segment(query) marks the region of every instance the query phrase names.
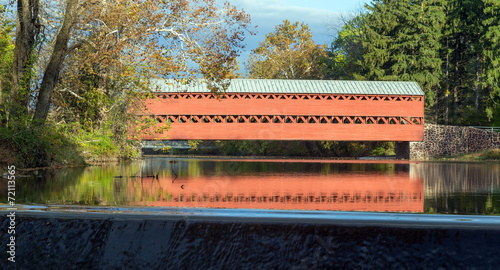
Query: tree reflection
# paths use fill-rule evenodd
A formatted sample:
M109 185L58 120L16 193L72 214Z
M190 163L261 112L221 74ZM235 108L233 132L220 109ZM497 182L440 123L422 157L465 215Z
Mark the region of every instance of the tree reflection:
M425 212L430 212L460 214L473 214L496 215L500 214L500 164L490 163L423 163L415 166L415 173L424 179L425 195L425 202L424 206Z
M349 161L273 160L219 160L150 158L142 161L98 167L72 168L44 171L41 177L20 178L16 187L16 204L48 204L121 205L192 207L339 210L354 211L404 211L434 213L480 214L500 214L500 164L458 163L365 163ZM7 179L1 179L0 200L7 201Z

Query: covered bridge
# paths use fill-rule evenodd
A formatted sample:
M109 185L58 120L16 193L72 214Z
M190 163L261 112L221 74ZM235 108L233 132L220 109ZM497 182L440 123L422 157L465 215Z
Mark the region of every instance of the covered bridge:
M321 140L344 141L393 141L406 142L423 140L424 118L424 93L416 82L357 81L234 79L226 92L218 95L211 93L206 84L202 83L195 85L181 85L169 80L157 80L153 82L154 89L157 99L146 100L149 115L157 119L159 126L171 122L171 129L164 134L150 135L142 135L143 140L161 139L168 135L167 140Z

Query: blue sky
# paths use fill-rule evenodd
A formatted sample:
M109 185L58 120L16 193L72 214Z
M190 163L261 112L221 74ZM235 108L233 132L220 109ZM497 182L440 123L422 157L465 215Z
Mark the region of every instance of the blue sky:
M242 53L239 59L241 68L243 69L243 62L246 61L251 50L257 47L259 42L264 40L266 34L273 31L276 25L280 24L286 19L292 22L297 21L307 23L312 32L314 41L319 44L325 44L329 45L333 40L332 35L335 33L328 26L340 26L343 18L347 18L363 9L364 4L370 3L370 0L231 0L230 2L234 5L250 14L252 19L252 25L256 25L258 32L256 36L248 36L245 41L247 43L247 47Z

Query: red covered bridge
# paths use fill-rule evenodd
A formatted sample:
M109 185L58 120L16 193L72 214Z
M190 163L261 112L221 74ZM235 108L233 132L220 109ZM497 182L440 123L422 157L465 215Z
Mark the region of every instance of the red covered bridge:
M156 80L154 83L157 99L147 100L148 114L157 119L160 126L171 122L171 129L164 135L143 135L142 140L151 140L168 136L168 140L315 140L354 141L422 141L424 124L424 93L416 82L349 81L315 80L284 80L234 79L225 93L218 96L212 93L203 82L193 86L182 85L168 80Z

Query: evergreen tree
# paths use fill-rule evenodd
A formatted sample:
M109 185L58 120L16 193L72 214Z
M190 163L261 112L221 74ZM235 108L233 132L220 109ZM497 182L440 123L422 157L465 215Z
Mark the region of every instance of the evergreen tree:
M444 123L461 124L478 124L480 103L481 81L483 71L483 45L481 41L481 34L483 30L482 22L483 18L483 0L448 0L446 8L447 9L446 16L447 20L444 29L444 34L443 44L446 48L443 53L445 74L444 78L445 82L443 111L444 115Z
M485 86L490 92L489 98L486 110L488 118L493 120L493 125L500 125L500 1L496 0L484 0L484 13L485 17L483 23L485 28L482 40L484 43L484 54L486 66L484 75L485 79Z
M328 70L334 75L326 75L332 78L348 78L338 71L343 71L349 78L375 80L396 80L417 81L426 93L426 118L433 122L458 125L486 125L497 120L500 116L500 31L500 0L410 0L406 1L386 0L374 0L371 4L366 6L367 12L361 25L352 20L346 24L333 44L330 60L335 65Z
M367 16L365 29L366 33L363 43L364 53L362 63L363 70L361 75L367 79L374 80L413 81L418 82L425 92L427 105L433 106L435 99L435 93L439 87L442 72L441 67L442 61L439 54L441 48L442 28L444 21L444 9L442 0L395 1L391 0L377 0L367 7L370 12Z
M364 38L361 43L364 49L363 53L363 57L360 64L362 68L361 72L358 75L360 79L377 80L387 80L387 75L390 70L391 60L391 55L390 46L394 43L393 39L395 34L395 29L398 23L393 9L395 4L390 0L374 0L371 6L365 6L370 11L367 15L365 27L364 29L365 33Z

